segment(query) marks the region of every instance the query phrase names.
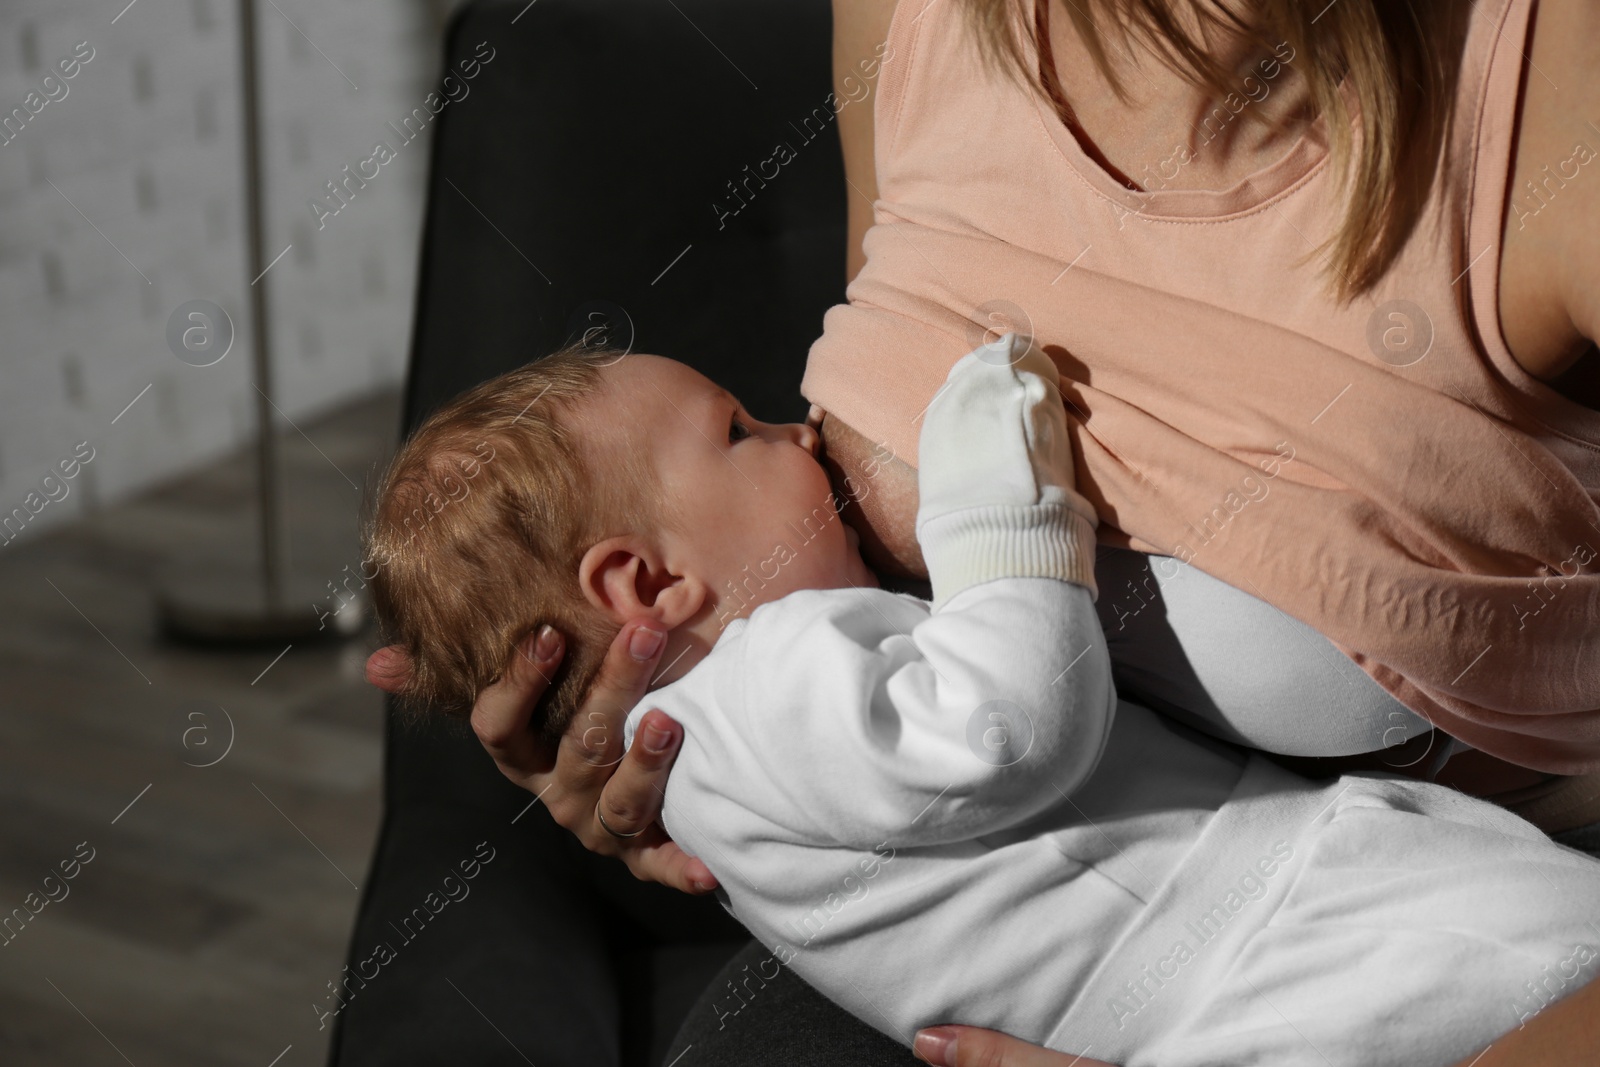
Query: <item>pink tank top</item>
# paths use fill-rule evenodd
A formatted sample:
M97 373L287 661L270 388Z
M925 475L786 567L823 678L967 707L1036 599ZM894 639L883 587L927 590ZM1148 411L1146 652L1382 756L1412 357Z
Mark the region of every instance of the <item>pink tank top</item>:
M865 237L866 264L811 349L803 393L914 466L920 415L953 363L992 330L1025 329L1056 358L1073 425L1079 487L1100 511L1102 541L1180 558L1316 627L1404 704L1472 746L1524 766L1564 775L1600 769L1600 415L1567 400L1519 368L1498 326L1497 267L1530 0L1481 0L1468 32L1447 159L1424 218L1395 266L1373 292L1344 307L1329 298L1312 251L1340 217L1320 122L1276 162L1226 191L1130 191L1092 161L1046 101L983 65L960 6L951 0L901 0L894 13L875 106L876 223Z

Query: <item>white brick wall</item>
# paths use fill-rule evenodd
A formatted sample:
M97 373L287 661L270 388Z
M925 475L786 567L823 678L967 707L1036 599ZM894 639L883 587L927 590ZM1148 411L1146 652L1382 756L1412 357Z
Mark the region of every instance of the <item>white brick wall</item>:
M97 455L63 502L49 505L27 527L28 535L90 507L125 495L241 444L253 433L236 3L231 0L106 0L6 0L0 7L0 117L12 113L85 40L94 57L0 149L0 515L10 514L79 440L91 441ZM409 337L427 140L400 147L388 127L436 87L439 44L436 5L413 0L258 0L257 19L263 81L267 260L293 245L267 276L278 405L297 422L361 393L400 381ZM237 329L232 351L220 363L200 369L182 362L167 349L166 320L174 308L191 299L210 299L227 310ZM388 140L399 155L320 231L307 202L345 167L369 156L377 139ZM117 416L147 386L152 386L125 415Z

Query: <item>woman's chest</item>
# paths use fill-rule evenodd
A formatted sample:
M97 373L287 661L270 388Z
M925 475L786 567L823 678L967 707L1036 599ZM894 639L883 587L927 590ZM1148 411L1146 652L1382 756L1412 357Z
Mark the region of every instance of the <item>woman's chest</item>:
M1574 44L1584 21L1599 21L1578 0L1546 0L1564 8L1530 42L1565 73L1558 85L1583 84L1592 106L1565 99L1534 70L1544 92L1490 86L1491 107L1525 106L1528 125L1514 158L1508 144L1463 150L1448 163L1421 222L1391 270L1374 288L1348 302L1332 296L1320 249L1335 232L1345 209L1321 130L1290 121L1276 140L1226 107L1196 124L1186 109L1123 115L1083 86L1081 46L1059 32L1066 19L1052 21L1057 65L1083 128L1069 129L1048 103L1004 92L941 94L929 72L958 69L967 57L943 39L926 41L907 96L936 95L941 105L904 108L898 137L879 160L880 216L996 240L1018 278L1044 272L1048 291L1076 268L1193 300L1196 306L1277 325L1361 359L1371 358L1494 410L1489 362L1514 360L1531 375L1550 382L1585 349L1600 323L1600 31ZM1476 251L1499 236L1500 213L1481 220L1473 200L1511 178L1522 188L1534 173L1560 198L1547 197L1542 216L1527 219L1506 210L1508 233L1498 301L1473 283L1497 261ZM1298 86L1292 50L1256 73L1240 112L1282 105L1291 116ZM1496 63L1521 59L1519 3L1493 11L1507 23L1479 32L1512 42L1495 47ZM980 311L997 301L1017 303L1015 283L958 295ZM1597 308L1587 329L1568 312L1586 298ZM1152 80L1141 91L1153 99L1182 102ZM951 289L949 269L931 267L930 284ZM1573 377L1555 383L1582 403ZM1494 183L1472 171L1498 170Z

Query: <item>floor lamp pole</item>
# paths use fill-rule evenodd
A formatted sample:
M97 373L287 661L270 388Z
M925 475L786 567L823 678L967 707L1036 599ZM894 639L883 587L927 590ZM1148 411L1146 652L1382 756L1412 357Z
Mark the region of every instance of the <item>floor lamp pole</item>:
M264 240L263 168L261 160L260 97L254 0L239 0L247 226L247 263L253 279L250 288L253 373L255 381L258 432L257 461L262 582L267 613L279 612L283 605L284 549L282 502L277 455L270 339Z
M246 222L246 266L252 280L249 285L253 382L258 430L256 453L260 547L259 574L236 567L224 573L202 575L187 570L181 587L163 588L157 599L162 630L171 637L215 646L308 641L352 636L363 628L366 612L364 597L342 602L336 611L319 610L318 603L329 599L314 581L301 581L289 571L286 558L286 529L275 429L277 419L272 370L265 235L264 174L261 147L261 86L254 0L238 0Z

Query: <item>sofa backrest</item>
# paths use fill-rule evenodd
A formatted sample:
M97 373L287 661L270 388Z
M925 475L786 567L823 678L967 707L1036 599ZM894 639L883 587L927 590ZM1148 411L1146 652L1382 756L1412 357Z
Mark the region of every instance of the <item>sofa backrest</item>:
M806 407L797 392L806 354L828 307L844 298L845 188L831 93L829 5L823 0L540 0L472 3L454 23L448 49L452 67L482 55L465 97L445 106L436 121L405 426L460 391L582 335L680 359L727 386L763 420L803 418Z

